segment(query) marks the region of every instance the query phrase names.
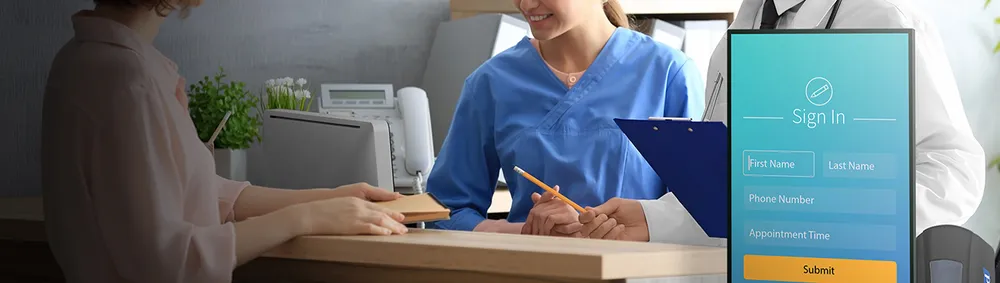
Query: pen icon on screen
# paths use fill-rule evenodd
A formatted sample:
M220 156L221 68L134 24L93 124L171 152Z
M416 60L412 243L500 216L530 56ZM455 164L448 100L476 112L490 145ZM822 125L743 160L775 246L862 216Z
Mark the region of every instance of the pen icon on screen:
M811 98L815 98L829 90L829 85L823 85L823 86L816 90L812 93Z

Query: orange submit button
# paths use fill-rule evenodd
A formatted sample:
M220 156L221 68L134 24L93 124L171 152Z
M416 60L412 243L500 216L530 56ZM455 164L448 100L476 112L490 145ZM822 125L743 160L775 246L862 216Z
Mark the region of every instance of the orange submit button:
M796 282L837 283L843 282L890 283L896 283L897 274L896 263L891 261L856 260L848 259L816 258L773 256L751 255L744 255L744 278L749 280Z

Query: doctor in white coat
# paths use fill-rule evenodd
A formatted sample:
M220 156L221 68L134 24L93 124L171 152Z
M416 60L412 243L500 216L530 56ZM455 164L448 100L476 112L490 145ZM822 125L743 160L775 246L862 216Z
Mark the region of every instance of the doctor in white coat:
M986 163L983 149L973 136L962 105L956 83L936 28L906 0L744 0L730 29L856 29L913 28L915 32L916 150L915 164L916 170L916 235L928 228L943 224L963 225L978 208L984 190ZM709 238L672 194L668 193L658 200L638 200L614 199L580 216L583 236L627 240L705 245L725 245L725 239ZM727 122L727 39L723 38L713 53L707 79L706 120Z

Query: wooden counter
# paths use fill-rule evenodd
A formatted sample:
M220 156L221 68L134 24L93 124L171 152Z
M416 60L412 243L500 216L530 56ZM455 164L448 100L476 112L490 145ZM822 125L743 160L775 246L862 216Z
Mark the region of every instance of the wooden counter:
M726 249L719 248L521 235L414 229L409 234L392 236L322 236L300 237L275 248L260 258L237 269L234 274L237 282L625 282L629 279L682 277L726 273L727 265ZM14 253L0 253L0 274L19 274L29 282L40 277L51 279L59 274L46 245L40 198L0 199L0 249Z

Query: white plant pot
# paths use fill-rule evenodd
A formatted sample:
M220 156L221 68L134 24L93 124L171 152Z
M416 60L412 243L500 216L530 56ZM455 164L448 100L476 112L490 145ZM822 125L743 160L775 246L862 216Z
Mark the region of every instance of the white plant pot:
M247 181L247 154L246 150L219 149L217 147L214 151L214 157L216 165L216 171L219 176L236 181Z

